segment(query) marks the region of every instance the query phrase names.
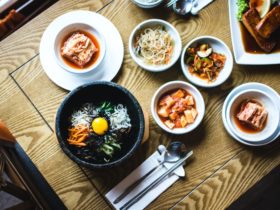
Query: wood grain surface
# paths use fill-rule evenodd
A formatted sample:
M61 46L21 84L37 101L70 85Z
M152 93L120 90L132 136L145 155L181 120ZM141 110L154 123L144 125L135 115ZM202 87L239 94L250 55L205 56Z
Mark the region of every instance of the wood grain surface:
M221 111L223 103L227 95L234 87L247 82L260 82L270 86L279 92L280 65L268 66L241 66L235 64L230 78L221 86L211 89L198 89L202 92L206 106L206 114L202 123L199 128L189 134L181 136L175 136L166 133L156 125L150 114L150 104L152 96L159 86L171 80L181 80L186 81L181 71L179 63L166 72L158 73L153 73L142 70L131 58L128 51L128 41L130 33L137 24L149 18L160 18L168 21L174 25L181 35L183 46L192 39L200 35L212 35L222 39L231 48L227 2L223 0L216 0L196 17L190 17L182 18L163 8L144 10L135 6L130 0L114 0L99 12L112 21L120 32L125 46L125 55L122 67L118 75L113 81L129 89L139 101L143 109L149 113L150 125L150 137L139 149L131 160L120 167L109 171L96 172L82 168L86 175L80 178L80 173L75 177L83 183L89 183L83 180L88 177L92 185L103 195L143 161L161 144L168 145L170 141L177 140L184 142L189 148L194 150L194 157L186 167L187 177L178 181L148 206L148 209L168 209L173 207L177 209L222 209L227 206L275 166L280 160L277 150L279 146L279 141L268 147L260 149L246 147L233 140L224 129L221 117ZM21 109L14 104L7 80L2 81L2 77L10 77L17 83L32 105L36 108L35 113L40 116L34 117L33 121L43 122L44 127L39 136L44 136L42 142L49 138L49 143L35 146L31 149L27 147L29 155L43 164L43 173L54 186L61 186L55 189L63 197L65 188L71 190L71 185L67 188L68 181L58 179L50 172L55 164L61 164L62 160L70 163L65 169L69 173L76 168L58 147L53 132L55 114L62 100L68 92L58 87L50 81L42 68L37 52L38 44L46 23L40 30L36 36L37 44L27 49L19 47L24 53L19 52L19 57L11 64L0 63L0 77L1 87L6 87L3 92L10 100L6 101L6 97L1 98L4 108L0 107L7 119L12 116L13 112L18 113ZM17 129L18 123L11 123L15 130L23 135L27 131L32 131L33 124ZM108 208L103 199L95 197L100 208ZM49 148L54 151L55 163L50 163ZM55 10L59 10L53 16L57 16L63 13L61 6L54 5ZM74 6L69 4L66 10L73 10L84 6L84 4ZM12 55L6 57L1 51L0 60L14 59ZM21 122L30 122L29 118L22 118ZM48 11L48 20L52 19L52 13ZM26 98L16 99L17 103ZM4 113L12 108L16 110ZM29 31L40 29L33 29L29 26ZM92 206L88 209L97 209ZM103 1L102 6L108 1ZM9 76L9 71L14 73ZM40 151L44 154L41 158Z
M28 61L38 54L39 50L39 46L42 35L48 25L57 17L67 12L78 9L85 10L97 11L99 10L111 2L111 0L95 0L91 1L85 0L60 0L43 12L38 16L33 19L14 33L5 39L0 43L0 71L5 70L11 72L21 66Z
M92 206L102 209L106 208L107 206L96 190L92 185L81 169L74 163L63 153L61 151L54 134L35 109L12 78L8 75L1 75L0 92L0 117L7 125L20 144L44 176L48 182L58 194L62 200L69 209L88 209Z
M271 145L258 149L248 149L239 153L234 157L218 171L212 175L193 191L191 192L184 198L172 209L176 210L183 209L224 209L230 205L234 201L251 187L264 176L270 172L275 167L280 164L280 155L279 151L280 147L280 140Z

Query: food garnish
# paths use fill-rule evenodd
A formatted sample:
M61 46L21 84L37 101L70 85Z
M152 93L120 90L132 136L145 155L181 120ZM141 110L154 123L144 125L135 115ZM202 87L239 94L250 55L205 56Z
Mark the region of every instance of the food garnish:
M271 0L250 0L249 3L249 7L251 8L255 8L258 12L260 16L260 18L262 18L269 12L271 4Z
M219 73L224 67L226 59L225 55L214 52L213 51L209 44L198 44L197 47L190 47L187 49L186 58L186 64L189 65L188 68L190 72L191 73L195 74L201 78L206 79L210 82L214 81L217 77Z
M135 52L141 57L142 57L145 63L153 65L164 65L169 63L170 62L173 51L173 42L171 37L169 33L161 26L155 26L157 27L147 28L143 29L136 37L134 42Z
M249 8L249 6L246 0L237 0L238 11L237 14L237 18L240 22L242 20L242 16L245 11Z
M178 89L176 90L170 91L162 96L159 101L158 105L157 112L161 120L167 127L171 129L178 128L183 128L190 124L192 124L195 120L198 114L197 109L196 111L195 101L192 95L187 92L186 90L182 89Z
M129 132L131 128L130 118L127 112L127 108L121 104L117 104L115 105L109 102L104 102L97 106L91 103L87 103L82 106L72 114L70 118L71 124L70 128L68 130L68 143L73 146L76 153L81 159L90 160L97 162L109 162L122 148L122 146L125 142L125 137Z

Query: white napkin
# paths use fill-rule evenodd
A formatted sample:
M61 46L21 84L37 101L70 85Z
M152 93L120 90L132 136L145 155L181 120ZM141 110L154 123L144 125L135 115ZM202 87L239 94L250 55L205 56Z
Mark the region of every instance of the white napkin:
M195 4L191 11L192 14L196 14L203 8L213 1L215 0L193 0L196 1L197 4Z
M124 190L133 183L153 169L155 165L159 165L159 160L162 156L156 151L138 167L111 190L105 195L106 197L117 210L125 204L140 191L149 185L162 174L170 168L174 164L168 163L164 164L164 166L161 166L149 176L141 183L122 200L116 204L113 203L116 198L123 193ZM168 177L157 186L151 190L143 197L136 203L128 209L138 210L143 209L148 205L155 199L175 182L177 181L179 177L185 177L185 172L183 166L180 166Z

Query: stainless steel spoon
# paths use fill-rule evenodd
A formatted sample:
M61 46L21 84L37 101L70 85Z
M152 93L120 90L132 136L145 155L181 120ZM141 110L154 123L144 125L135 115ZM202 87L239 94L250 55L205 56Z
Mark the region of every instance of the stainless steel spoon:
M138 185L147 177L151 174L157 169L165 163L173 163L178 161L186 151L186 148L184 144L180 142L172 142L167 148L163 155L163 160L157 165L153 168L144 176L137 180L125 189L123 193L115 199L113 203L116 204L118 203L125 197ZM158 150L160 154L162 150L160 147L163 145L160 145L158 149Z
M197 6L198 4L198 0L181 0L177 1L177 2L173 4L173 11L178 14L181 15L186 15L190 13L192 13L194 15L198 14L196 13L198 12L193 12L193 8Z
M175 170L187 160L193 153L193 151L189 151L191 152L185 152L183 153L181 158L169 169L158 178L151 183L151 184L141 191L120 208L120 210L126 210L128 209L137 202L144 196L152 189L158 185L160 183L168 176L173 173L174 169Z

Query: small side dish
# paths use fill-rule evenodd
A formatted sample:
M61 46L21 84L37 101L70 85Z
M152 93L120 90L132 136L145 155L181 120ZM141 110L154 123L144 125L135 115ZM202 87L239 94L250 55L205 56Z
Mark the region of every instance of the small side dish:
M66 36L63 40L61 44L61 56L63 57L63 61L69 66L75 69L81 70L90 66L94 64L98 58L99 57L100 47L98 42L94 35L84 31L75 31Z
M128 44L130 54L133 60L143 69L154 72L159 72L164 71L168 69L174 65L179 58L181 54L182 45L180 36L178 32L174 26L168 22L160 19L149 19L138 24L133 30L130 35Z
M220 53L214 52L210 45L206 43L198 43L196 47L191 47L187 48L187 52L185 56L185 61L187 65L188 63L188 69L191 74L194 74L198 76L198 77L202 79L206 79L208 82L212 82L216 80L221 70L224 68L226 60L226 56Z
M143 28L136 36L134 40L134 46L136 54L147 64L154 65L164 65L169 63L170 62L173 51L173 41L170 35L166 29L163 26L159 25L158 26Z
M236 111L235 116L235 122L238 128L243 131L249 133L251 133L260 132L265 126L268 115L268 113L265 108L261 103L254 99L248 99L244 101L240 104L240 105Z
M160 117L161 121L169 128L171 129L176 128L183 128L190 124L194 123L195 120L198 114L193 96L185 90L180 88L178 89L169 91L162 96L159 101L158 104L157 112Z
M77 110L73 112L70 118L70 126L68 130L68 143L74 147L76 155L80 158L87 161L92 161L100 163L108 162L118 154L121 149L126 137L129 133L131 128L130 118L128 114L127 109L123 104L113 104L109 102L103 102L97 105L91 103L87 103L83 105Z
M188 80L194 84L202 87L209 88L215 87L220 85L224 82L229 78L233 68L233 59L232 54L229 48L222 40L212 36L201 36L194 39L187 43L183 50L181 58L181 67L184 75Z
M197 88L189 83L182 81L173 81L166 83L159 88L154 94L151 103L151 111L153 118L159 127L160 127L167 132L172 133L170 134L180 135L188 133L192 131L199 126L204 116L205 110L205 105L204 100L201 94Z

